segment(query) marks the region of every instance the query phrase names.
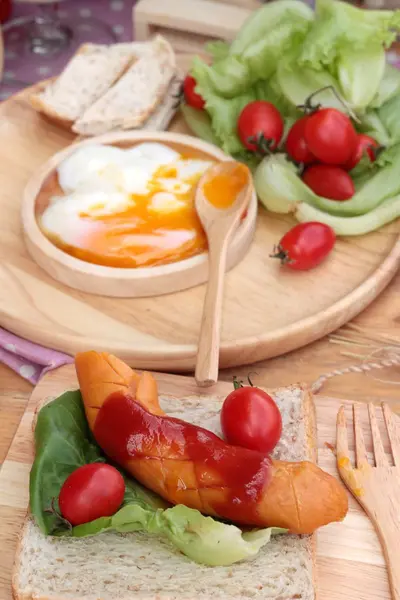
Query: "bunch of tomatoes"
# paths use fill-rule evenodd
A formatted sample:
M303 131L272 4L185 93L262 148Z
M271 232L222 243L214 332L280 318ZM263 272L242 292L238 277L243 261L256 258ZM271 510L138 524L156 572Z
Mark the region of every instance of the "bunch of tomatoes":
M285 143L285 150L290 159L302 167L302 180L319 196L338 201L348 201L355 193L354 183L349 173L360 161L365 156L374 163L379 147L378 142L368 135L357 133L349 116L334 108L313 107L307 99L305 105L306 114L298 119L289 130ZM276 151L282 140L284 129L284 120L280 112L272 103L265 101L254 101L245 106L239 116L237 124L238 135L244 147L253 152L264 154ZM204 99L196 92L196 80L189 75L184 80L183 89L186 103L202 111L205 105Z
M282 419L280 411L272 397L258 387L254 387L249 377L249 385L245 386L234 378L234 390L225 399L220 416L221 426L225 440L232 445L246 448L268 454L275 448L281 436L282 430ZM55 513L72 526L82 525L100 518L113 516L123 504L125 492L125 482L121 473L111 465L101 462L83 465L72 472L63 483L58 500L60 513Z
M303 167L301 178L318 196L338 201L348 201L355 193L354 183L349 173L360 161L365 154L371 162L375 161L378 144L371 136L357 133L349 116L334 108L323 108L317 107L297 120L289 130L285 143L286 154L295 162ZM238 116L238 134L244 146L251 151L273 152L281 142L284 130L284 121L278 109L270 102L256 101L247 105Z
M377 141L369 136L356 131L349 116L337 109L316 107L311 106L311 96L304 104L305 113L291 127L284 143L284 150L291 161L299 167L300 176L304 183L317 195L336 201L346 201L351 199L355 192L354 183L350 173L365 156L371 163L375 161L380 148ZM322 223L310 222L297 225L284 235L275 249L273 257L280 259L282 263L295 270L307 270L319 265L334 247L336 237L332 228ZM254 101L245 106L238 117L237 126L238 135L244 147L252 152L260 154L270 154L276 151L282 152L281 146L284 133L284 120L279 110L272 103L265 101ZM188 74L183 82L183 92L186 103L196 109L203 110L205 106L204 100L196 91L196 80Z

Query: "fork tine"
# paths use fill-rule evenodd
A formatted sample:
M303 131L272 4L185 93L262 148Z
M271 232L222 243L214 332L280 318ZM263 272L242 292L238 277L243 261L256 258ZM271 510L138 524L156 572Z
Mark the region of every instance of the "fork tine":
M345 412L345 407L341 406L338 413L337 418L337 441L336 445L337 455L337 464L339 469L350 465L348 442L347 427Z
M382 442L380 433L376 417L375 405L372 403L368 403L368 408L372 437L374 453L375 457L375 463L377 467L384 467L388 466L388 462Z
M399 425L396 421L396 417L386 403L382 403L383 412L386 425L391 446L391 449L395 466L400 467L400 430Z
M365 445L361 422L360 413L360 408L358 404L354 403L353 406L354 432L355 439L356 459L356 463L357 469L364 465L368 464L368 460Z

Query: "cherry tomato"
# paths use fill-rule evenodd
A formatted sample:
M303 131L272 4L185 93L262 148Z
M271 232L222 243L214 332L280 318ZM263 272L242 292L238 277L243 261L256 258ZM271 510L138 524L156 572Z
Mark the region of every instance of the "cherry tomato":
M252 151L263 151L276 149L282 137L284 128L284 122L280 113L276 107L269 102L263 101L254 101L245 106L239 116L237 126L239 138L245 147Z
M61 489L59 497L59 506L62 516L74 526L89 522L101 517L111 516L116 513L123 501L125 490L124 480L119 471L110 465L101 463L91 463L83 466L75 470L66 480Z
M195 90L197 83L195 79L190 75L186 75L183 84L183 90L185 99L187 104L192 107L200 110L204 108L205 104L204 100Z
M356 145L348 161L344 165L343 163L343 168L348 171L352 170L360 161L364 154L366 154L371 162L375 162L376 157L374 149L379 147L378 142L373 138L365 134L358 134L357 137Z
M332 108L327 108L318 110L309 116L306 122L304 130L304 137L308 147L318 160L326 164L341 165L345 163L353 152L357 141L357 135L349 117L337 110Z
M225 400L221 412L221 425L223 434L228 443L266 453L271 452L279 441L282 431L282 420L280 411L272 398L265 392L256 386L239 387L230 393Z
M286 150L290 157L297 162L305 164L309 164L316 161L316 159L307 146L304 136L304 129L309 117L308 116L304 116L297 121L290 129L286 141Z
M308 167L302 175L302 179L317 195L334 200L341 201L345 201L351 198L355 192L354 184L349 174L342 168L331 165L316 164Z
M322 223L316 222L299 223L286 233L280 241L273 256L280 259L282 263L295 270L309 270L321 263L326 258L333 248L335 243L336 237L334 230L330 227Z

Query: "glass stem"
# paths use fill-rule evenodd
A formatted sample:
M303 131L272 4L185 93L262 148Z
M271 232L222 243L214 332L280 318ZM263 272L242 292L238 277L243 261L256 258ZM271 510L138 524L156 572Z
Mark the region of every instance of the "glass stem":
M57 54L65 48L69 43L72 35L69 29L61 25L58 15L58 2L39 4L39 13L35 20L31 35L31 49L35 54L50 55Z

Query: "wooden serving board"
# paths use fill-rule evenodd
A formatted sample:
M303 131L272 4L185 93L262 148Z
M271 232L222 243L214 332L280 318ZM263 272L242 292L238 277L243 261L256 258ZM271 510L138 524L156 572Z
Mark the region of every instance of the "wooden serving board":
M1 104L0 112L0 325L34 342L72 354L88 347L111 352L138 368L171 371L189 371L194 369L201 316L205 290L204 285L174 294L142 299L118 299L96 296L75 291L51 279L28 255L21 236L20 204L24 188L28 180L49 157L72 142L73 136L35 113L27 101L28 90ZM268 258L273 247L294 223L291 217L268 213L260 206L255 240L245 259L226 276L223 310L220 368L251 363L282 354L307 344L336 329L359 313L378 296L396 272L400 264L400 220L374 233L361 237L339 240L333 253L326 262L310 272L294 272L280 268L278 261ZM174 131L187 132L185 124L177 117L170 128ZM180 56L181 66L186 69L191 58Z
M351 497L349 513L343 523L332 524L320 530L317 535L318 600L390 600L386 569L378 540L371 523L357 503ZM11 575L17 539L27 509L28 499L28 479L33 456L32 418L35 407L44 398L57 396L69 389L78 388L73 365L69 365L46 375L36 388L32 395L0 473L0 600L11 600ZM317 408L319 465L336 476L335 459L332 451L327 444L335 444L335 426L337 412L342 402L331 398L317 396L315 400ZM169 394L179 397L190 395L207 396L207 393L225 396L233 389L230 383L220 383L207 391L197 389L194 379L175 375L156 374L160 391L164 396ZM364 428L367 446L372 446L368 431ZM365 416L367 420L367 409L365 405Z

